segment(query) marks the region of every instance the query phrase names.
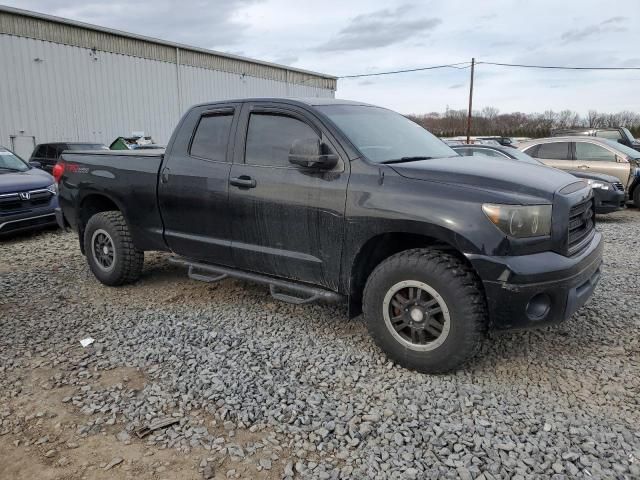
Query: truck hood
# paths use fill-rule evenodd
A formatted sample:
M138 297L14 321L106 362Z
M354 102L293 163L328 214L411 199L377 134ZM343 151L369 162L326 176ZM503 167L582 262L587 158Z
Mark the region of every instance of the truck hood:
M45 171L33 168L24 172L12 172L0 170L0 194L45 188L55 182L53 177Z
M461 185L495 191L501 191L542 198L551 201L555 192L566 185L576 182L576 177L557 169L546 166L504 159L489 157L480 160L471 156L456 156L444 158L409 162L390 165L398 174L407 178Z

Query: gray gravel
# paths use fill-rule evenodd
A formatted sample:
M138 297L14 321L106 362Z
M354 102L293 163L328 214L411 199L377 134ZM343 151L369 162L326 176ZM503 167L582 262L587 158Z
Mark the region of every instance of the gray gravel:
M640 328L637 267L640 263L640 211L628 210L601 219L599 226L606 238L605 271L593 300L565 324L544 330L493 335L474 362L454 375L428 376L406 371L389 362L369 339L361 317L349 322L342 307L315 305L301 307L274 302L263 287L230 280L214 286L190 281L181 269L167 265L165 254L147 254L144 276L136 285L114 289L101 286L90 274L73 234L50 231L3 241L0 250L0 433L20 429L12 415L2 415L2 403L21 394L17 372L34 361L64 371L48 380L52 389L74 386L73 394L62 401L87 418L76 433L87 438L113 425L121 442L139 441L132 432L150 420L171 415L181 422L141 440L151 446L206 452L200 469L205 479L213 475L213 461L252 459L258 470L280 469L285 478L640 478ZM91 379L119 367L139 367L147 379L141 392L121 384L102 387ZM79 346L79 339L90 336L97 341L85 350ZM212 422L195 421L194 412L203 412ZM239 475L231 468L222 472L229 479ZM260 434L260 440L247 440L246 432ZM103 468L117 466L119 457Z

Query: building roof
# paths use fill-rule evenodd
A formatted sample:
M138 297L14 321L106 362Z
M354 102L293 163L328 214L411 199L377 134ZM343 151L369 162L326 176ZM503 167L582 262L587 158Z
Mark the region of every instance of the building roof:
M8 34L103 51L198 67L272 79L290 83L297 83L335 90L337 77L320 73L207 49L191 46L63 18L31 11L0 5L0 34ZM53 24L59 28L52 28Z

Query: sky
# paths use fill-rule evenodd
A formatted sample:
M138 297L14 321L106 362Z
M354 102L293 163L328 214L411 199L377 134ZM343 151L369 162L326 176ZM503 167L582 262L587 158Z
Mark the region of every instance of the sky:
M474 56L476 61L543 65L640 67L640 0L551 0L449 0L445 1L341 0L139 0L135 2L84 0L0 0L7 5L172 41L339 76L467 62ZM568 109L584 114L591 109L607 112L629 110L640 112L640 71L561 71L506 68L479 64L476 69L474 88L474 110L492 106L503 112L538 112ZM374 103L405 113L418 114L468 108L469 68L448 68L421 72L338 80L337 97Z

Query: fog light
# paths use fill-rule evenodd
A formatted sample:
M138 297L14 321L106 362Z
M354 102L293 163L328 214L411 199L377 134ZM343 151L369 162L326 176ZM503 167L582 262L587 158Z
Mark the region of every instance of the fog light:
M547 315L551 307L551 298L546 293L538 294L531 298L527 305L526 310L527 316L532 320L540 320L544 319Z

